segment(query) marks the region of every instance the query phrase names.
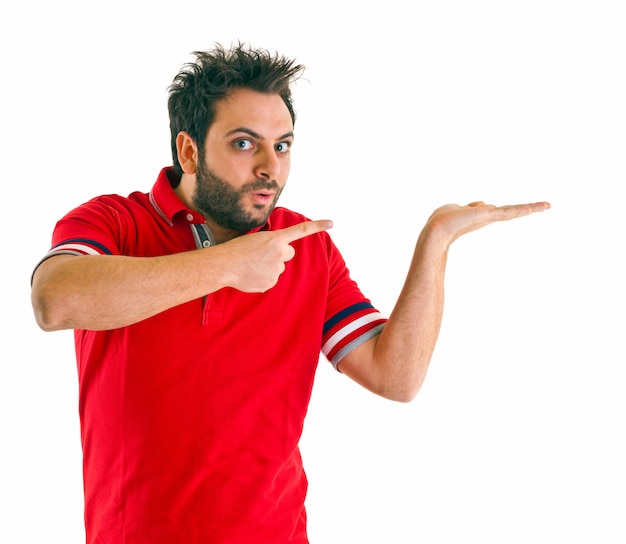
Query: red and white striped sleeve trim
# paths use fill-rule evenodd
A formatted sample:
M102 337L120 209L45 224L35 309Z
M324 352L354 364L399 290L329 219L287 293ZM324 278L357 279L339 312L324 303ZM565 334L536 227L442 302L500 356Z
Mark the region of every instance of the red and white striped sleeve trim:
M31 282L35 272L40 265L47 259L53 256L64 254L77 255L75 256L111 254L113 253L103 245L96 242L84 239L75 239L63 242L51 248L48 252L36 265L31 276Z
M352 350L366 341L380 334L387 320L369 302L362 302L351 306L338 313L325 322L323 334L322 352L337 370L339 361Z

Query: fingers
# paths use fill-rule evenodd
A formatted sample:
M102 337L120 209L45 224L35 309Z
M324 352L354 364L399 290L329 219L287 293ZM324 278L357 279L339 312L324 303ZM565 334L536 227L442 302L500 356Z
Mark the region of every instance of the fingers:
M539 202L526 204L504 206L497 208L502 214L504 219L509 219L529 215L533 213L545 211L550 208L550 204L547 202Z
M545 202L539 202L531 204L527 204L529 205L531 209L531 213L544 211L551 208L551 204L548 202L543 201Z
M304 237L327 230L327 229L332 228L333 224L331 220L317 220L313 221L306 221L281 230L281 233L284 238L289 243Z
M551 207L549 202L542 201L544 202L529 203L525 204L512 205L508 205L500 206L499 208L505 209L509 208L516 209L528 208L529 211L543 211ZM473 201L466 206L471 207L476 207L486 205L483 201ZM495 206L488 205L493 208L498 208Z
M540 202L524 204L497 206L485 204L483 201L475 201L467 204L467 208L472 208L476 209L477 213L482 213L486 212L502 220L529 215L533 213L545 211L551 207L548 202Z

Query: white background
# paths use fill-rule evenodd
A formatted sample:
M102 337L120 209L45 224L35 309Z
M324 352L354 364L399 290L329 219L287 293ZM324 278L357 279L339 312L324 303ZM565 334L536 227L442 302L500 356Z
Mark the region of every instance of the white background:
M481 200L496 204L549 200L554 208L546 213L488 227L456 241L449 258L444 325L426 382L413 404L395 404L369 394L321 362L302 444L310 481L308 504L311 544L626 543L626 388L623 189L626 179L626 4L618 0L559 1L341 0L290 1L26 0L0 6L2 122L2 276L0 344L0 543L79 543L83 541L81 460L72 333L43 333L34 324L29 299L29 275L47 249L55 221L72 207L97 194L149 189L161 167L171 163L165 89L192 51L241 40L295 57L309 68L296 89L297 121L292 174L281 203L313 217L334 219L333 235L363 291L388 315L401 286L418 233L431 211L442 203Z

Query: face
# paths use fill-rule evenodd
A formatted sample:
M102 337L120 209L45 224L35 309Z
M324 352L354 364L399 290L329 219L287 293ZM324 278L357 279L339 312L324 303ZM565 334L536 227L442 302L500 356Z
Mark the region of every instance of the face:
M238 89L217 104L215 118L208 131L204 149L199 149L195 175L196 183L192 199L193 206L204 215L213 226L234 233L246 232L264 224L276 204L288 177L290 166L290 150L293 139L293 124L288 110L279 95L268 95L245 89Z

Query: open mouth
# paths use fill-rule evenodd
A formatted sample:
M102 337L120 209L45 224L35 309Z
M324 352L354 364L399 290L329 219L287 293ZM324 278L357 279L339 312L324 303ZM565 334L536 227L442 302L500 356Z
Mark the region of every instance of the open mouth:
M251 193L252 198L256 203L260 203L265 204L273 201L274 197L274 193L272 192L256 191L258 192Z

